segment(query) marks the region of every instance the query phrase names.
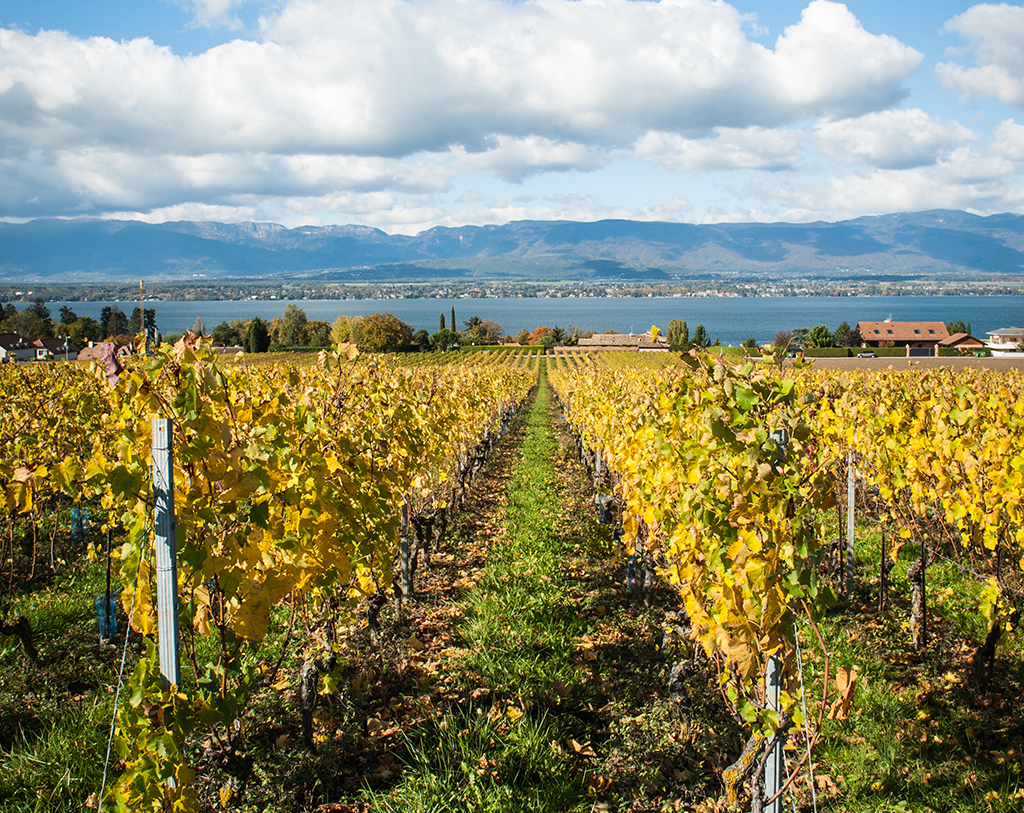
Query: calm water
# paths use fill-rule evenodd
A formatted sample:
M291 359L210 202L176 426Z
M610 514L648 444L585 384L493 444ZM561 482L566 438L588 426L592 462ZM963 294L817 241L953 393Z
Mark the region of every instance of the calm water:
M646 331L655 324L665 333L670 319L685 319L691 332L702 323L712 338L718 337L724 345L737 345L752 335L759 343L768 343L779 330L826 324L833 331L843 320L853 326L859 321L881 321L891 316L894 321L963 321L970 324L973 335L983 338L986 331L1024 324L1024 296L925 296L919 297L660 298L575 298L348 300L307 300L291 302L304 309L309 319L332 322L340 314L361 316L387 310L418 329L437 331L441 313L448 320L453 305L460 324L474 315L500 323L508 334L544 325L585 330L614 330L624 333ZM184 332L200 317L208 330L223 321L258 316L268 320L281 315L288 301L244 301L151 302L146 307L155 309L158 328L163 332ZM55 318L62 304L69 304L78 315L99 318L103 306L116 304L130 316L134 303L83 302L69 303L47 303Z

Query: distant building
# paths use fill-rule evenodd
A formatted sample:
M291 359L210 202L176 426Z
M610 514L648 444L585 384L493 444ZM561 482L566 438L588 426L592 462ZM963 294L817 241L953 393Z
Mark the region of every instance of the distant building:
M966 333L960 332L951 335L938 343L938 347L943 348L952 348L965 353L972 352L983 349L985 346L984 342Z
M16 362L33 360L36 356L36 347L16 333L1 333L0 338L0 362Z
M581 351L589 351L612 350L646 352L668 351L667 340L663 335L653 339L650 333L635 334L600 333L588 338L579 338L577 348Z
M996 355L1001 355L1018 352L1018 347L1024 344L1024 327L1003 328L987 332L988 339L984 344Z
M943 340L950 337L944 322L895 322L887 320L880 322L858 322L856 329L860 334L863 347L890 347L927 348L934 349Z

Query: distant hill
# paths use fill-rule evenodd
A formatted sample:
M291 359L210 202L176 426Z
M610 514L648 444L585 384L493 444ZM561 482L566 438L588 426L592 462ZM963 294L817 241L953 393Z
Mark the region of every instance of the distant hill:
M415 236L393 235L366 226L284 227L276 224L187 222L149 224L135 221L40 219L21 224L0 223L0 282L114 281L123 279L314 278L320 280L408 280L497 275L510 278L643 279L723 275L828 276L842 278L937 275L1020 275L1024 269L1024 215L1004 214L982 217L958 211L935 211L867 217L836 223L753 223L704 225L617 220L591 222L521 221L499 226L434 227Z

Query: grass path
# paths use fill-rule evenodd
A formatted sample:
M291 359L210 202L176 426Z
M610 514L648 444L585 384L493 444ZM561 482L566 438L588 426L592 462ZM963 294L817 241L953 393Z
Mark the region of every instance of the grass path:
M610 556L610 533L596 523L593 495L583 469L572 458L572 444L543 374L536 399L521 428L514 464L502 478L501 495L493 507L491 531L482 568L464 580L470 584L462 599L461 649L445 668L456 704L412 738L402 778L388 791L371 794L371 810L389 811L565 811L674 809L683 785L701 793L704 779L683 767L703 759L693 746L700 732L683 732L661 688L669 663L655 646L657 612L626 601L615 557Z

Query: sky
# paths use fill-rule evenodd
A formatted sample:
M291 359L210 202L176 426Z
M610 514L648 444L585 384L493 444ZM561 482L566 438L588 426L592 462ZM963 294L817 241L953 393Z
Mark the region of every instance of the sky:
M271 221L288 226L358 224L411 235L436 226L488 225L520 220L593 220L620 218L694 223L839 220L904 211L957 208L982 215L1024 211L1024 6L1005 3L775 0L158 0L0 0L0 220L82 216L145 220Z

